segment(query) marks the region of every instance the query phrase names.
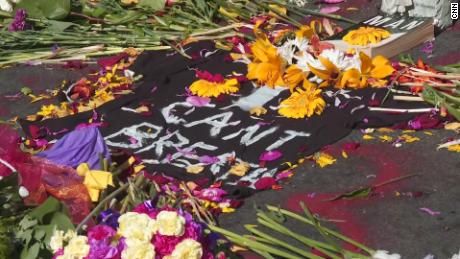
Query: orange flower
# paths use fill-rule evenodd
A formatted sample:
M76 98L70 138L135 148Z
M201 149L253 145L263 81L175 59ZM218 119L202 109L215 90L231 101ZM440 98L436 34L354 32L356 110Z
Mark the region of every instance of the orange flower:
M283 78L285 64L284 61L278 54L276 47L272 45L268 39L264 36L258 38L251 46L251 50L253 54L253 58L252 62L248 66L248 71L247 78L251 80L257 80L258 84L266 85L272 87L284 85Z
M290 88L292 92L296 86L297 86L302 82L306 81L307 80L308 72L305 72L296 65L292 65L287 68L283 77L285 84Z
M384 79L394 73L394 69L391 65L389 60L384 57L380 55L377 56L372 59L364 53L360 51L361 68L361 72L356 69L351 69L346 71L343 75L338 83L337 87L342 88L346 87L357 88L363 88L370 84L371 86L378 87L385 86L388 81Z
M325 68L324 70L318 69L308 64L310 71L323 80L325 80L318 86L321 87L325 87L329 85L337 85L337 81L338 83L341 77L342 77L341 72L330 60L324 57L320 56L318 58L319 60Z

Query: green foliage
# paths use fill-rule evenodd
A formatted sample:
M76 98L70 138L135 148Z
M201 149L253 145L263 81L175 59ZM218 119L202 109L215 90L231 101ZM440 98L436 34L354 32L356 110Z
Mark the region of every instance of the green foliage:
M67 215L66 207L54 198L50 196L44 203L30 211L18 224L18 230L16 233L16 237L23 245L20 257L22 259L31 259L39 257L50 258L52 255L48 249L48 245L55 230L65 230L74 229L74 226Z
M164 9L166 1L164 0L140 0L139 3L140 6L143 6L148 8L152 10L153 11L159 11L163 9Z
M71 0L23 0L16 5L16 9L26 9L29 16L34 18L43 19L49 19L58 20L66 18L69 14L71 9Z

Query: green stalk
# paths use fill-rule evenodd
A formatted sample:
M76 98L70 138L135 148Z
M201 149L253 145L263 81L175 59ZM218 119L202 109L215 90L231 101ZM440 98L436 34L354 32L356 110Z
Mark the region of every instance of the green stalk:
M213 225L208 225L208 228L213 231L221 234L225 236L235 243L242 246L261 251L265 252L285 258L290 259L303 259L300 257L276 248L271 246L254 241L227 230L218 227Z
M324 227L323 229L329 234L348 243L353 245L354 246L363 250L371 255L375 253L375 251L370 248L343 235L333 230ZM265 206L271 211L279 212L285 215L300 221L314 226L314 223L310 220L309 220L304 217L290 211L279 208L274 206L269 205Z
M287 228L279 224L265 216L264 218L258 218L258 222L266 227L270 228L276 231L292 237L293 238L308 246L316 249L333 259L341 259L337 254L330 252L332 251L340 253L341 251L336 249L334 246L329 245L322 242L311 239L294 232Z
M254 225L246 225L245 228L252 233L265 239L270 241L275 244L281 246L307 258L312 259L322 259L322 258L302 249L296 247L285 242L275 238L271 236L270 235L256 229Z

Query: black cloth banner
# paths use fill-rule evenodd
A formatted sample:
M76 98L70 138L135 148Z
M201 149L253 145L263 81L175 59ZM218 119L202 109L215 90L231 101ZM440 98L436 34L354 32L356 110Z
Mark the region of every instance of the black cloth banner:
M163 51L145 52L136 61L131 69L144 76L142 82L138 83L134 94L124 96L101 106L97 110L98 114L103 116L107 126L99 128L110 148L126 148L143 158L149 171L155 171L184 180L196 180L207 177L209 184L220 179L235 196L245 195L254 191L254 183L263 176L274 176L285 167L285 162L295 162L299 158L314 153L326 145L331 144L346 136L355 128L382 127L408 120L414 116L410 114L394 114L368 111L367 106L371 99L382 100L389 90L368 88L360 90L354 90L344 94L336 89L324 89L323 94L328 106L321 115L305 119L290 119L279 116L275 109L281 101L290 95L289 90L280 90L265 88L255 88L251 82L243 83L238 93L217 98L213 98L209 104L203 107L195 107L186 101L185 88L196 80L194 68L228 76L233 72L246 74L246 64L227 62L225 58L228 53L221 50L214 53L211 43L199 43L186 50L190 53L213 54L199 59L189 60L176 53ZM24 131L29 134L29 125L45 126L51 131L57 132L65 128L72 130L78 123L86 122L92 117L92 112L87 112L59 119L50 119L39 122L20 121ZM234 156L237 162L242 161L249 163L252 168L242 177L227 173L231 167L228 158ZM389 97L384 106L395 108L423 108L428 106L422 103L398 102ZM260 155L267 150L278 150L283 154L280 159L266 163L261 168L259 159ZM140 103L147 100L154 105L153 113L147 117L129 110L139 107ZM258 118L249 114L247 106L262 104L269 111ZM195 174L185 172L188 165L204 165L205 169L201 173ZM336 107L339 99L343 107ZM60 136L48 136L49 140Z

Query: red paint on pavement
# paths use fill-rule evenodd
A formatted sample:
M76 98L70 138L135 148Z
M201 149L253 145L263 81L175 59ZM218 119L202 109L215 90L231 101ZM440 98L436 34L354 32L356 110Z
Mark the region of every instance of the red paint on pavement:
M403 172L401 168L399 159L405 155L403 150L397 150L392 146L388 144L374 144L370 145L362 145L355 150L350 151L346 151L350 158L348 159L359 159L361 167L357 173L364 172L374 174L369 176L369 180L361 186L350 186L350 189L340 190L336 193L298 194L291 196L286 203L287 208L301 213L299 202L303 201L313 213L318 214L320 218L330 220L338 229L343 234L357 241L365 243L370 234L367 230L368 228L364 220L363 211L383 198L394 197L394 192L407 183L403 180L376 188L371 196L367 198L346 199L342 199L334 201L325 201L345 192L351 191L361 187L379 184L386 181L409 174L411 172ZM324 151L337 157L341 153L342 149L340 145L328 146ZM356 251L356 249L352 246L346 243L345 248ZM394 152L398 152L397 156Z

